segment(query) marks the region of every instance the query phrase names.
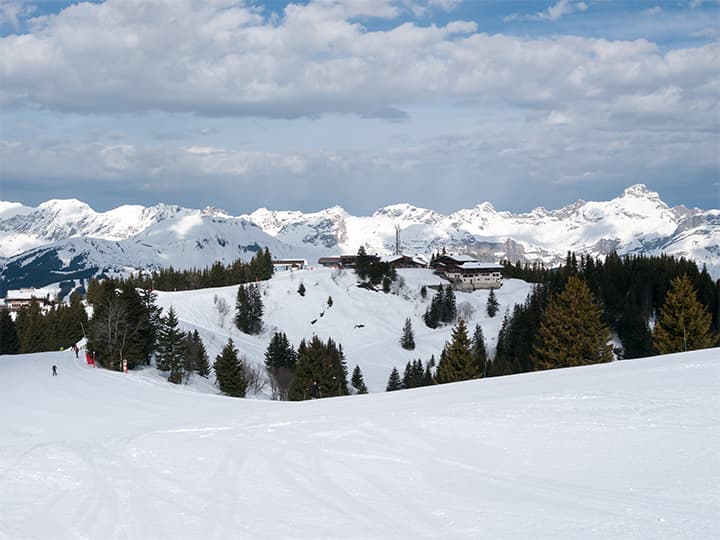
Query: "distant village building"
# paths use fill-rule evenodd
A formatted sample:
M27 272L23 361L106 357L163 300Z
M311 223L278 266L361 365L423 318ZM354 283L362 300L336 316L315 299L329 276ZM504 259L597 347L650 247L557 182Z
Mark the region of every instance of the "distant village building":
M391 267L396 269L405 268L428 268L428 262L420 257L416 256L415 257L399 254L401 255L394 255L383 258L383 262L389 263Z
M436 258L432 265L433 269L438 273L445 276L457 290L469 290L498 288L502 286L502 272L504 268L501 264L481 262L472 257L465 255L450 256L443 255Z
M280 271L297 270L304 269L307 264L304 259L279 259L272 261L274 271Z
M355 255L343 255L324 257L318 258L318 265L330 268L355 268L358 255L354 254ZM372 262L376 262L381 259L376 255L365 255Z
M29 306L33 298L35 298L41 307L46 306L50 304L50 293L44 293L33 288L23 288L25 289L13 290L8 290L5 299L5 304L10 311L17 311L26 306Z

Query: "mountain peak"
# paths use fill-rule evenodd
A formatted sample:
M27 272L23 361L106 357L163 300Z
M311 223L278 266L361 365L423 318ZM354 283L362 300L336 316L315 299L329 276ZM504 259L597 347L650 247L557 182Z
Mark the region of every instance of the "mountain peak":
M658 193L651 190L644 184L640 184L636 184L625 189L621 197L643 198L656 199L661 199Z
M51 199L38 205L39 209L65 213L94 213L91 207L85 203L75 198L71 198L69 199Z

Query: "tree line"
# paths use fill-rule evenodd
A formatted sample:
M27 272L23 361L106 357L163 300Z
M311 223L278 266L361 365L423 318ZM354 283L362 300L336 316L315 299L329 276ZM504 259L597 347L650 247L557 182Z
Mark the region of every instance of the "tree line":
M172 266L153 271L149 273L141 272L129 278L137 288L150 289L165 291L180 291L214 287L219 287L270 279L273 274L272 258L269 249L266 247L255 254L249 262L244 262L240 259L226 265L219 261L206 268L198 269L176 270Z

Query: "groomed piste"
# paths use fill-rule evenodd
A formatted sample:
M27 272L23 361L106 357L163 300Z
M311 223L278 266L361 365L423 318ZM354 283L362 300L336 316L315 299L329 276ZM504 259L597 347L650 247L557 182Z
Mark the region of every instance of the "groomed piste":
M585 367L480 380L412 390L293 403L231 398L174 387L146 370L125 374L90 368L69 351L0 357L0 539L158 539L293 538L406 539L534 538L575 539L642 538L707 539L720 537L720 357L716 349ZM58 366L58 377L51 376L51 365Z

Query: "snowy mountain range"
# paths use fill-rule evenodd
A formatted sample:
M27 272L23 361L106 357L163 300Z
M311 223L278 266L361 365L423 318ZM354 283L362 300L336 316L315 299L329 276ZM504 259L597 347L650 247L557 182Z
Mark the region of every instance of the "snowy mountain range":
M400 228L401 249L408 254L429 254L444 248L451 252L472 254L482 260L542 261L549 266L560 263L568 250L600 257L614 250L621 254L670 254L695 259L716 277L720 276L720 209L701 210L667 206L655 192L640 184L627 188L620 196L605 202L579 201L556 211L537 208L523 215L497 210L488 202L447 215L405 204L388 205L369 216L353 216L339 206L313 213L260 209L248 215L234 216L213 207L198 210L163 204L148 207L126 205L100 214L79 200L50 200L34 208L11 202L0 202L0 290L25 286L40 286L61 281L85 278L100 273L110 274L169 266L177 268L204 267L217 260L229 262L239 258L250 258L258 249L267 246L276 257L300 257L313 264L319 256L342 252L353 253L363 244L370 253L389 254L395 250L395 226Z

